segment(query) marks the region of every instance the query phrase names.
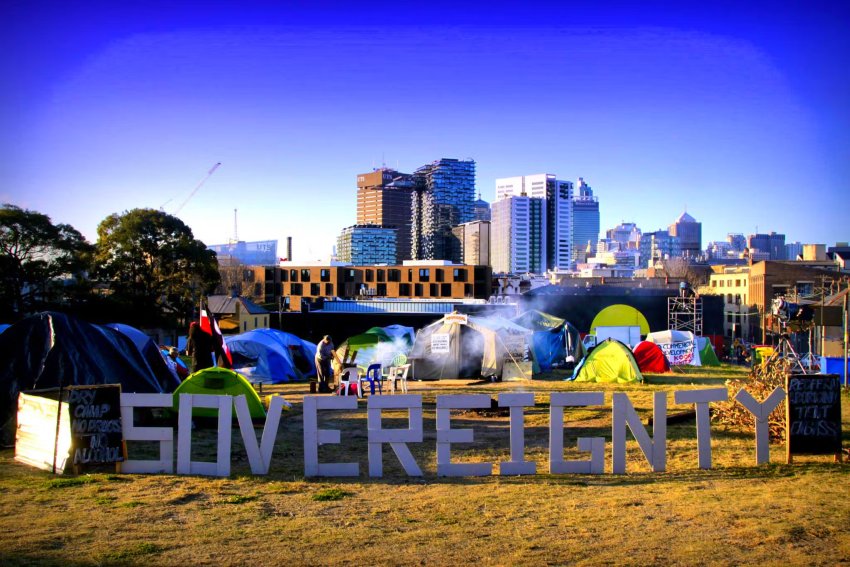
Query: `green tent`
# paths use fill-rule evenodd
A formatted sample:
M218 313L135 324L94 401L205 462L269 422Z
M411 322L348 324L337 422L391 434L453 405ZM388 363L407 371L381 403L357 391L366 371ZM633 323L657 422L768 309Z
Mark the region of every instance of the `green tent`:
M720 362L709 339L705 337L697 337L697 345L700 355L700 361L702 366L720 366Z
M175 412L179 410L179 394L188 394L228 395L233 396L245 395L250 413L252 418L262 419L267 415L258 395L249 382L243 377L232 370L219 367L212 367L197 371L191 375L175 389L173 396ZM219 410L211 408L193 408L193 417L217 417Z
M623 383L642 382L643 377L631 351L626 345L613 339L607 339L592 349L589 353L576 368L570 380L580 382Z

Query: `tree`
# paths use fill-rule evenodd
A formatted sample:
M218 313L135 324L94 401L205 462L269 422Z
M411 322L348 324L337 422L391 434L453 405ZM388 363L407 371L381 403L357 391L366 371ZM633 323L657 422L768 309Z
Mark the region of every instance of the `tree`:
M66 224L54 225L49 216L5 203L0 211L0 304L5 312L3 316L20 316L37 310L50 303L62 300L64 293L74 286L66 285L68 280L73 278L74 283L79 284L89 260L92 247L76 229Z
M137 314L149 316L155 314L188 317L200 295L211 292L219 282L218 265L215 252L208 250L204 243L195 239L190 228L178 218L163 212L151 209L135 209L120 215L113 213L99 224L95 256L99 276L109 287L116 299L130 302Z

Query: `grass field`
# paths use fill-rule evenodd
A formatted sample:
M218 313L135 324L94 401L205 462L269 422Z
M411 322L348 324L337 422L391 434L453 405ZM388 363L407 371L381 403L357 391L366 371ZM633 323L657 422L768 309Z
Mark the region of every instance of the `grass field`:
M756 466L753 427L731 428L712 426L713 469L698 469L694 421L668 426L667 472L654 474L629 434L627 475L611 475L611 393L627 391L644 423L650 417L652 392L722 386L725 379L742 375L736 367L654 376L635 386L563 383L556 375L532 382L482 383L455 381L411 384L411 393L423 394L425 441L410 447L425 476L408 478L388 447L384 452L384 478L368 479L366 412L363 400L357 412L321 412L320 427L342 430L343 444L322 446L321 462L359 462L361 474L357 479L304 479L301 400L307 389L303 384L277 386L263 393L280 393L295 406L282 419L269 476L252 476L237 428L233 429L232 476L223 479L173 475L123 475L104 471L78 476L55 476L14 462L12 449L0 451L0 565L303 565L598 565L726 565L735 564L850 565L850 466L826 456L802 456L786 466L784 444L773 444L770 465ZM436 474L435 395L469 393L496 395L502 392L534 392L536 405L526 410L526 458L537 462L538 475L518 477L497 477L498 462L509 460L508 416L470 412L453 413L452 427L475 430L475 442L452 447L455 462L494 462L494 477L438 478ZM574 446L577 436L606 437L605 475L549 475L548 470L549 392L605 391L606 406L570 409L565 416L565 444ZM212 458L214 432L200 428L194 432L193 459ZM850 446L850 395L842 394L844 447ZM383 427L406 427L405 415L388 413ZM684 411L668 396L669 413ZM587 457L568 447L565 458Z

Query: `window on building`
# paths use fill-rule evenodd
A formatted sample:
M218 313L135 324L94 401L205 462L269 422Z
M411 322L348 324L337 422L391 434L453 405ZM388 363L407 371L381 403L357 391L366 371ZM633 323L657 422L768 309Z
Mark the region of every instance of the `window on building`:
M733 295L730 293L726 295L726 299L727 303L732 303L733 301Z
M343 271L344 277L344 281L347 282L354 282L355 280L355 270L353 269L347 269Z
M325 283L325 295L330 297L335 295L334 292L333 284L329 283Z
M321 269L320 272L320 281L323 282L329 282L331 279L331 273L329 269Z
M288 280L288 270L281 270L281 282L287 282Z
M375 278L375 275L374 270L368 269L367 269L364 274L366 283L367 282L373 282Z
M378 269L377 272L377 281L380 282L385 282L386 280L386 271L383 269Z
M408 269L407 274L407 281L409 282L413 282L413 271L412 269Z
M410 292L410 284L406 283L403 283L399 285L399 296L404 296L408 297L411 295Z
M798 297L801 296L809 296L813 295L814 291L814 282L797 282L795 286L795 290Z
M466 282L466 270L458 268L453 268L453 278L455 282Z
M720 280L719 283L719 287L724 287L725 282L724 280Z
M438 282L444 282L444 270L442 269L435 269L435 281Z
M451 289L451 284L447 283L442 283L444 284L440 284L440 296L443 297L451 297L452 294Z
M296 269L293 269L289 270L290 277L290 281L293 282L298 282L298 270Z
M300 276L302 282L309 282L310 280L310 270L308 269L301 269Z
M423 284L417 282L414 286L414 290L416 298L417 297L423 297L424 295L424 288Z
M432 284L429 284L429 296L432 297L437 297L439 294L439 284L434 283L430 283Z
M429 281L430 275L430 271L431 270L422 268L420 269L419 270L419 281L424 282L425 282Z
M712 280L711 283L711 287L717 287L717 282L716 280Z
M464 296L467 297L472 297L473 295L473 287L472 285L467 283L468 284L464 284Z
M378 283L377 286L376 290L376 294L379 296L384 297L387 295L387 288L385 283Z
M258 318L256 317L254 317L254 328L258 328Z
M310 286L310 295L315 296L320 296L321 294L320 284L318 283L312 283Z
M290 285L290 294L293 295L299 296L303 295L303 289L302 284L298 283L293 283L291 284Z
M401 271L398 269L389 269L388 272L388 281L391 282L400 282L401 280Z

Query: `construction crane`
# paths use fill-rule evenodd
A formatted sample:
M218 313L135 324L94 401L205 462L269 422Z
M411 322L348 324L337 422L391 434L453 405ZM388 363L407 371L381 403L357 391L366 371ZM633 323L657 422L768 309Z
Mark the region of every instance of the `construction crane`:
M221 164L221 162L217 162L207 173L200 181L186 198L172 214L176 216L185 206L193 197L209 178L217 169Z

